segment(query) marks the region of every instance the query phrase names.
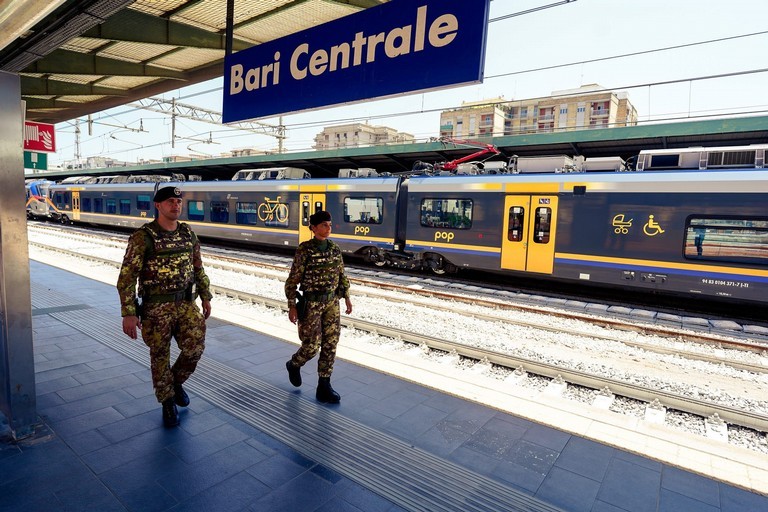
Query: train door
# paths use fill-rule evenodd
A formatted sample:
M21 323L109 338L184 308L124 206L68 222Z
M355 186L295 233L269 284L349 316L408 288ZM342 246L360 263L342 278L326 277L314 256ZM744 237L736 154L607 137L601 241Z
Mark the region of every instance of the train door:
M508 195L505 199L501 261L501 268L506 269L551 274L554 267L554 254L558 197L554 195Z
M72 220L76 221L80 221L80 200L79 191L72 191Z
M309 228L309 218L312 214L325 209L325 194L320 193L302 192L300 194L300 213L301 217L299 225L299 243L310 239L314 236Z

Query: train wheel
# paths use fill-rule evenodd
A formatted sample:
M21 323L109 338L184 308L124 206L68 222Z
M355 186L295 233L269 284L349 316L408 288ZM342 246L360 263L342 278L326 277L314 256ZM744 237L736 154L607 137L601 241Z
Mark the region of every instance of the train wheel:
M59 219L61 224L67 225L71 223L69 219L66 215L61 215L60 219Z
M442 275L446 273L446 260L441 256L434 254L429 254L425 259L425 264L433 273L438 275Z
M437 254L430 254L426 256L424 263L435 275L443 275L447 273L456 273L459 269L442 256Z
M364 260L369 263L371 263L378 267L384 267L387 263L386 258L382 257L382 255L375 249L370 249L365 252L364 256Z

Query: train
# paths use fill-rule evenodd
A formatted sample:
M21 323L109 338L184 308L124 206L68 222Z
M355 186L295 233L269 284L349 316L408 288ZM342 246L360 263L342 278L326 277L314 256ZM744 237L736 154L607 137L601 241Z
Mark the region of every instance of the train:
M258 246L293 248L310 237L309 215L323 209L333 216L333 239L346 255L358 257L374 265L426 270L441 274L467 269L682 297L764 305L768 298L768 171L764 167L768 145L642 150L629 164L618 158L528 157L504 164L468 162L449 170L431 165L432 172L422 171L398 175L380 174L373 170L340 170L339 177L316 179L298 167L239 171L230 181L128 181L95 183L74 179L67 183L49 183L42 199L50 207L49 218L64 222L135 228L154 218L153 193L160 186L176 186L184 193L182 217L201 237Z

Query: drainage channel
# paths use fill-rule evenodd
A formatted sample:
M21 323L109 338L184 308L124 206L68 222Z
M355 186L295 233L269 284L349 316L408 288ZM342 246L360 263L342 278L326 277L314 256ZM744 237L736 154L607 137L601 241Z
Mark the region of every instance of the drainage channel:
M353 420L313 401L305 399L208 358L203 358L187 387L197 395L219 408L289 446L300 454L341 474L407 510L420 511L435 511L478 512L503 510L518 511L555 511L560 510L537 499ZM142 365L149 367L148 353L142 344L126 343L117 320L96 309L49 311L51 316ZM41 308L55 308L65 306L66 299L48 290L37 294L33 288L34 304Z

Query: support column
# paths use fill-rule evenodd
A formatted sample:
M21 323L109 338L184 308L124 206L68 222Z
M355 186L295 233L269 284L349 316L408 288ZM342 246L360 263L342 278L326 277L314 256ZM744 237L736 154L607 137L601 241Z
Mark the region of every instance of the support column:
M13 438L19 439L33 434L37 419L31 312L31 303L27 229L26 222L23 159L23 114L21 106L20 79L18 75L0 71L0 411L6 416Z

